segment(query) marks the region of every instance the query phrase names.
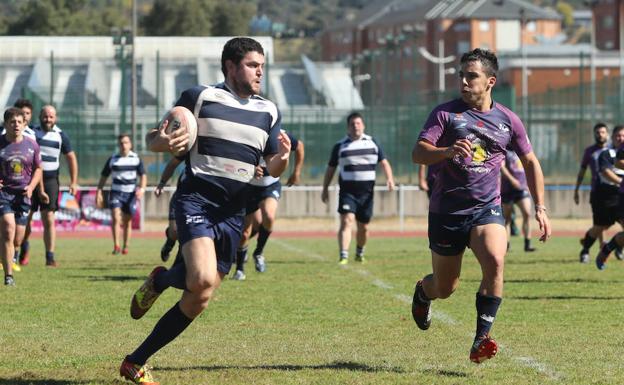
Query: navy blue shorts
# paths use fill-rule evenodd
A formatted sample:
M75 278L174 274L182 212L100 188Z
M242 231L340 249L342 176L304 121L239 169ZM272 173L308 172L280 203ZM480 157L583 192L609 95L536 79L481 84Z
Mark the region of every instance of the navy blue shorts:
M120 208L123 213L133 216L136 210L136 196L134 192L130 193L115 191L111 191L109 197L109 209Z
M341 214L354 213L357 221L365 224L369 223L372 217L373 211L373 199L374 195L373 192L355 195L355 194L339 192L338 212Z
M491 206L483 209L479 212L471 215L460 215L429 213L428 222L428 228L429 246L432 251L438 254L448 256L458 255L464 252L465 248L469 245L471 229L476 226L494 223L504 226L504 221L501 206Z
M208 199L201 192L190 192L178 190L174 206L178 237L180 245L197 238L208 237L214 241L217 258L217 270L224 274L228 274L234 261L235 254L241 239L244 216L240 215L225 216L214 214L215 210Z
M47 195L51 201L47 204L42 203L39 198L39 186L35 189L32 195L31 203L31 207L34 212L41 210L58 211L59 182L58 178L51 177L53 178L44 178L43 182L44 184L44 190Z
M27 225L28 215L31 207L31 203L30 199L23 195L23 191L13 191L5 189L0 190L0 214L2 215L10 213L13 213L15 218L15 224L23 226Z
M515 190L507 192L503 194L501 194L501 200L503 204L511 204L516 203L526 198L530 198L530 195L528 191L523 189L524 190Z
M252 186L249 194L248 199L245 210L246 215L250 214L254 212L258 209L261 202L268 198L272 198L276 200L279 200L281 196L281 191L282 187L281 183L279 181L267 186Z

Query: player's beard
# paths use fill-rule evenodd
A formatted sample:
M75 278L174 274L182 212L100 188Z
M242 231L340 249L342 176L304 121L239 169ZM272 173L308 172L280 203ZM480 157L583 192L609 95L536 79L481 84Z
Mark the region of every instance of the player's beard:
M247 95L255 95L259 94L259 88L256 92L253 87L251 83L252 82L244 81L240 81L234 80L234 85L235 87L238 91L238 93L243 93Z

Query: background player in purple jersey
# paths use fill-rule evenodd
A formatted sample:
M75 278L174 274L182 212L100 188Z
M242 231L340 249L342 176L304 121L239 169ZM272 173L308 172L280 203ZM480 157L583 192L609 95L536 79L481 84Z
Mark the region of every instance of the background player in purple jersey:
M588 166L591 174L590 195L590 203L592 211L592 225L586 232L584 237L580 240L582 248L579 254L579 262L584 263L589 263L589 250L598 238L601 247L603 245L605 233L612 224L603 214L602 205L597 188L599 184L598 159L601 153L608 148L608 128L606 124L600 122L594 125L593 130L595 143L585 148L581 162L574 193L574 201L578 205L580 201L579 196L579 188L584 178ZM617 247L616 252L617 258L622 258L622 249Z
M533 151L522 122L511 110L492 100L491 93L496 81L498 62L496 56L488 50L476 49L463 55L459 74L461 98L442 104L434 109L426 122L412 153L413 162L421 164L439 164L438 175L431 195L429 215L429 235L433 272L417 282L412 303L412 314L419 328L427 330L431 322L431 303L432 299L449 297L458 286L463 254L467 246L472 249L482 269L482 279L476 297L477 321L476 335L470 350L470 360L479 363L494 356L499 348L489 333L502 299L504 261L507 239L501 208L499 177L506 149L511 148L520 157L526 173L528 186L535 203L536 219L542 232L541 240L546 241L552 232L544 203L544 185L541 167Z
M36 142L23 136L23 132L26 126L23 113L20 109L12 107L6 110L4 114L4 124L6 131L0 139L0 256L5 274L4 285L14 285L11 261L14 255L15 247L20 244L24 234L27 217L30 207L30 201L33 191L39 182L42 174L40 150Z
M507 150L504 163L501 167L501 198L506 227L508 228L508 235L510 235L513 208L515 204L520 210L522 217L522 231L524 238L524 248L525 252L532 252L536 250L531 245L531 236L530 215L531 211L530 204L530 196L527 185L526 177L522 163L514 151Z

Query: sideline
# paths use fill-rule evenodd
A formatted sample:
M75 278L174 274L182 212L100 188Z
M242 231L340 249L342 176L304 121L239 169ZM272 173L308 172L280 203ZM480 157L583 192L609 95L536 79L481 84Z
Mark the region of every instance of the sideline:
M564 374L556 371L532 357L528 356L517 356L509 346L501 343L497 340L502 353L508 356L514 361L520 365L534 370L544 375L553 380L561 380L565 377ZM354 272L369 280L371 284L381 289L386 290L393 291L394 287L378 278L368 271L359 267L354 267L351 265L344 265L340 268ZM312 259L322 261L329 261L329 258L320 254L301 249L289 243L282 240L275 239L271 242L276 244L286 250L300 254ZM448 325L455 325L459 322L448 314L433 308L432 313L432 317L441 322ZM404 303L408 304L412 304L412 298L406 294L398 293L393 293L394 298Z

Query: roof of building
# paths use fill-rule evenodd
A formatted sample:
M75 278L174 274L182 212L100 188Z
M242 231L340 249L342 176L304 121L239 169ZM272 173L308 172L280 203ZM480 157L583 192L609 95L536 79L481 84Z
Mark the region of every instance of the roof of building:
M523 11L524 17L529 20L541 19L560 20L562 17L555 11L551 9L540 7L526 1L520 0L444 0L433 2L437 3L426 13L425 18L428 20L441 19L461 19L465 18L484 19L518 19Z

